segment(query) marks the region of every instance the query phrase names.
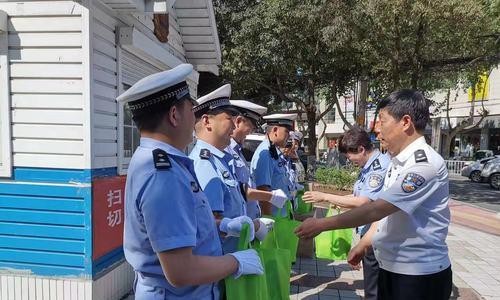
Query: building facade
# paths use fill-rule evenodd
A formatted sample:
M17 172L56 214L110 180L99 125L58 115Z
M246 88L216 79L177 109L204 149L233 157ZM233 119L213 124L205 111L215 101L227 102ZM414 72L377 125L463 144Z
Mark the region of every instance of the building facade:
M483 76L483 80L477 87L477 94L473 97L471 88L463 87L457 90L452 90L450 98L450 108L449 115L452 128L461 122L468 119L473 114L473 124L465 127L452 141L450 145L450 157L456 157L460 159L470 159L477 150L491 150L496 154L500 154L500 68L496 67L491 73ZM439 153L445 153L445 134L449 128L446 111L443 110L432 117L432 145ZM441 91L435 93L431 99L437 103L442 103L446 100L447 91ZM488 110L488 115L478 126L474 126L480 119L480 114L483 109Z
M156 1L151 0L7 1L0 2L0 299L119 299L131 290L134 273L124 261L122 246L124 183L129 160L140 140L127 109L117 104L115 98L138 80L150 74L172 68L185 61L193 64L196 70L188 78L191 95L196 99L200 71L218 74L221 56L211 0Z

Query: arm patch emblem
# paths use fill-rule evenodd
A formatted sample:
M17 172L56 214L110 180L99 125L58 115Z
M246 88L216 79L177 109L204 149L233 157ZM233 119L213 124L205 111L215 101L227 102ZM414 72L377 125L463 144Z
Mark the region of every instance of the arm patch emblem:
M402 190L406 193L411 193L418 189L425 181L424 177L418 174L414 173L408 173L404 178L401 185Z
M373 174L369 176L369 182L368 180L369 187L374 188L376 188L382 185L383 181L383 177L381 175L377 174Z

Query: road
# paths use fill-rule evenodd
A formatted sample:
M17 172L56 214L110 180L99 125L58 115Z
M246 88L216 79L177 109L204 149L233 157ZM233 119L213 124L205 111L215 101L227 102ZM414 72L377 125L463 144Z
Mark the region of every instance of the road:
M464 177L455 175L450 175L450 198L456 200L500 213L500 191L491 188L488 183L475 183Z

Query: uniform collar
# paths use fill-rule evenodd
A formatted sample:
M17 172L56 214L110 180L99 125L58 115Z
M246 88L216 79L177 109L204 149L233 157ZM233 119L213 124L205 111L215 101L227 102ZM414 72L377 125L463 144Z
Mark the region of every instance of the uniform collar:
M424 136L421 136L410 144L399 153L398 155L393 158L393 162L397 163L401 165L405 163L409 158L413 156L415 151L422 148L422 146L427 145L426 141Z
M156 149L159 148L167 152L168 154L176 156L182 158L189 159L186 155L185 153L174 147L164 142L155 139L143 137L141 137L140 140L140 146L146 148Z
M366 163L363 167L363 170L368 169L369 169L373 162L379 157L380 153L381 152L377 149L374 149L372 154Z
M235 150L237 151L241 150L241 145L232 138L231 137L230 148Z
M218 149L214 146L200 139L197 139L197 146L202 149L206 149L210 151L210 153L220 158L224 158L226 154L225 152Z

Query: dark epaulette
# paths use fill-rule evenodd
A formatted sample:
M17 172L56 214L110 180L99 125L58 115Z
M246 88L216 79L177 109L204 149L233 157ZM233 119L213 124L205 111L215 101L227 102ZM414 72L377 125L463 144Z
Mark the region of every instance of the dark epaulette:
M195 193L198 193L200 190L199 184L196 181L192 181L191 184L192 191Z
M242 183L241 182L239 183L240 187L240 191L246 203L248 201L247 196L248 184Z
M378 170L382 169L381 165L378 159L378 158L374 160L372 164L373 168L373 170Z
M202 149L200 152L200 158L203 159L209 159L211 155L211 152L207 149Z
M168 157L168 156L167 152L159 148L152 151L153 155L155 168L159 170L163 170L171 168L171 163Z
M415 158L415 162L417 163L424 162L428 162L428 159L424 150L420 149L414 152Z
M279 157L277 150L275 145L271 143L270 147L269 145L269 150L271 157L275 160L277 160Z

